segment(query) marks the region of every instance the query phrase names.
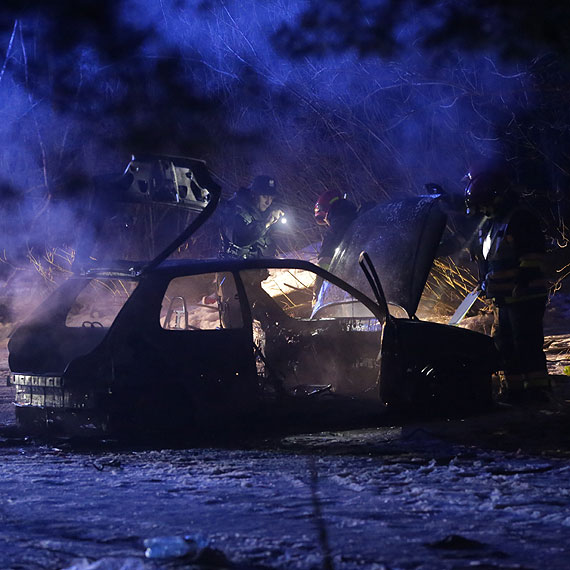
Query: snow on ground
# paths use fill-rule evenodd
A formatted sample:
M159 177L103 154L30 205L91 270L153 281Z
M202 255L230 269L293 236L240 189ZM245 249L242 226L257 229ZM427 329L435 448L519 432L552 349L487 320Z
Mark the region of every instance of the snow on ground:
M143 538L168 535L200 535L210 543L204 559L215 558L222 567L307 569L311 568L362 569L416 568L435 569L478 567L567 569L570 532L570 466L566 460L487 451L448 443L422 430L406 434L379 429L362 432L330 433L268 441L248 449L224 449L85 451L22 443L2 449L0 568L112 568L111 562L121 568L169 568L174 566L144 558ZM363 435L367 442L362 450L342 451L344 444Z
M474 568L567 570L570 552L570 379L560 376L553 400L545 405L502 409L483 416L459 420L388 424L364 429L301 434L243 441L238 444L175 450L166 444L154 448L128 447L109 442L88 448L67 442L44 442L15 437L12 431L11 388L0 388L0 473L0 569L128 570L173 568L438 570ZM143 540L151 536L198 534L210 543L195 565L188 559L164 561L145 558ZM550 370L560 374L570 364L569 303L562 302L546 316L547 350ZM0 352L0 370L7 372L5 341Z

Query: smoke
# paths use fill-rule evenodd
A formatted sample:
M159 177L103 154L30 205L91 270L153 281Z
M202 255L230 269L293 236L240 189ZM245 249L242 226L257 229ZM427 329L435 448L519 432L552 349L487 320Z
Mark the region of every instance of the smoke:
M423 192L425 182L438 182L451 192L462 191L461 178L474 156L503 156L522 162L532 160L531 173L546 172L535 186L565 182L567 125L551 108L569 108L561 91L548 88L565 82L564 70L552 74L553 64L538 59L532 66L505 60L485 46L455 43L450 51L433 41L444 22L444 13L428 4L412 18L404 18L405 7L384 11L383 26L394 30L395 42L380 44L381 28L371 28L357 37L350 26L362 26L366 18L343 20L351 12L337 9L342 2L332 2L311 20L304 11L307 3L282 0L203 1L91 0L30 1L23 7L16 1L4 3L0 25L0 178L10 197L0 203L7 256L20 264L32 248L38 258L49 247L72 248L89 209L90 180L94 175L121 172L133 152L166 153L205 159L222 182L226 196L261 173L276 173L297 230L285 250L315 242L320 234L312 218L312 205L323 189L336 188L358 203ZM288 29L303 53L283 41L283 29ZM383 3L365 2L361 6L375 8ZM333 22L322 35L321 23ZM556 164L547 158L556 151ZM428 34L433 43L419 41ZM401 51L393 56L396 43Z

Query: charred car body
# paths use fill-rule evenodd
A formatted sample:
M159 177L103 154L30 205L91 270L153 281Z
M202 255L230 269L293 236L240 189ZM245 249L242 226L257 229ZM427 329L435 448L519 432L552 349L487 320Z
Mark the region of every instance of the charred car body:
M277 411L300 410L309 415L327 409L381 412L386 406L406 411L435 410L444 413L482 408L491 402L491 375L496 367L496 352L490 338L477 332L420 320L414 316L445 220L434 197L422 197L372 210L354 224L334 258L330 273L306 261L281 259L253 260L167 260L168 253L189 237L183 235L151 262L137 266L130 262L116 263L111 267L85 267L58 288L12 335L9 344L10 383L16 387L16 412L19 423L28 428L52 426L69 432L95 430L181 430L220 423L220 419L269 416L275 420ZM212 306L201 301L216 282L219 302ZM400 237L380 237L378 218ZM316 304L312 300L316 279L323 280ZM400 234L405 225L407 238Z

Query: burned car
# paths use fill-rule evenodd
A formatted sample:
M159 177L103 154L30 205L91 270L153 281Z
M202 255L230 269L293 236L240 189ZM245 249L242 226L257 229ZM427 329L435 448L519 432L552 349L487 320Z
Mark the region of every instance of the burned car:
M409 226L406 238L399 236L400 253L394 252L395 240L366 235L366 226L355 224L328 271L302 260L284 259L234 260L168 260L165 254L140 268L126 261L109 267L86 267L62 284L12 335L9 344L10 383L16 387L15 405L19 423L28 428L51 426L68 432L165 430L177 432L245 420L286 421L289 412L310 415L329 410L334 414L349 410L357 414L386 410L453 412L480 409L491 403L491 375L496 367L496 354L491 338L477 332L417 319L415 312L441 231L442 216L435 198L419 198L382 212L393 229ZM378 263L392 262L390 282L384 282L377 271ZM216 287L218 303L201 302ZM321 282L317 300L313 301L315 282ZM370 250L359 252L359 242ZM374 222L374 209L368 213Z
M331 261L330 271L370 297L374 298L388 316L385 323L382 353L384 364L380 389L382 402L394 408L420 412L436 409L445 413L455 406L463 410L471 405L475 409L488 403L491 393L489 372L499 369L499 357L490 337L433 321L433 300L426 293L426 283L443 238L447 219L445 197L437 194L415 197L381 203L367 210L350 225ZM317 306L329 306L337 292L325 283L320 290ZM364 250L369 261L362 267L361 254ZM386 371L394 366L396 370Z

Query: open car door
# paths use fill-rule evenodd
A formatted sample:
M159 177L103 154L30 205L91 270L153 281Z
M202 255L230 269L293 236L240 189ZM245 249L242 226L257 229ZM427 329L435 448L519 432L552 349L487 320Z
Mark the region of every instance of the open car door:
M379 360L385 316L371 300L332 275L322 275L319 268L310 265L311 269L296 267L274 267L267 270L244 270L239 273L245 289L254 326L254 340L260 374L264 382L266 394L281 392L289 396L320 401L336 397L362 403L367 402L380 409L379 382ZM313 288L318 273L323 278L329 292L336 291L336 300L320 307L318 311L313 310Z

